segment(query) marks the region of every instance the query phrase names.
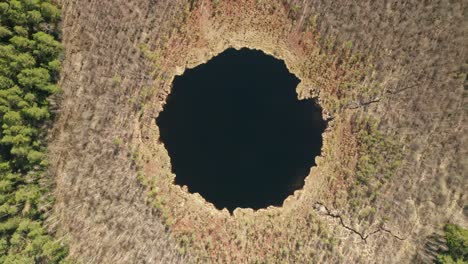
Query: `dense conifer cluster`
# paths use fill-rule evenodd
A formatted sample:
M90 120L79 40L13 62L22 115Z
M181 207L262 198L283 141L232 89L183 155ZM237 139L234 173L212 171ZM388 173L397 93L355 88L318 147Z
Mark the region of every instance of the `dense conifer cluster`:
M60 19L60 10L47 0L0 0L0 118L1 122L0 133L0 263L59 263L68 253L61 241L56 241L47 231L44 225L45 214L50 208L51 203L45 178L47 162L44 140L44 126L51 117L49 96L60 91L56 84L60 67L61 44L58 40L58 23Z

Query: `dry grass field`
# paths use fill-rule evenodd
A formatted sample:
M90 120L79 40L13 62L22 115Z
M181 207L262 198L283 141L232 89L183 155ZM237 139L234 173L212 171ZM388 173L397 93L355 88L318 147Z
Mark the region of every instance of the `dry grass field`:
M442 245L443 225L449 222L467 227L467 166L466 86L468 29L466 1L429 1L215 0L129 0L99 1L62 0L62 40L65 52L60 84L62 88L58 117L49 134L50 169L56 181L54 211L47 221L48 226L68 242L71 259L86 263L432 263ZM159 129L155 121L165 104L174 76L205 62L230 47L258 49L284 60L289 70L302 80L296 90L299 98L317 98L329 123L324 136L322 153L306 180L305 186L286 199L283 206L257 210L235 209L233 216L226 210L218 210L199 195L189 193L186 188L175 185L169 156L159 137Z

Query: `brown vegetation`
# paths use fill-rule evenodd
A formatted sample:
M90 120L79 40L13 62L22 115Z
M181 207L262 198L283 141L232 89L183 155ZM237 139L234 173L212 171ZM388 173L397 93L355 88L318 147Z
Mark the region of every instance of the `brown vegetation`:
M426 256L425 241L448 220L467 225L463 209L466 204L463 156L466 152L463 100L466 56L466 24L463 20L463 3L386 3L378 1L276 1L254 0L218 1L133 1L63 1L65 60L61 83L64 90L59 119L53 131L51 143L53 167L57 180L55 213L49 222L56 223L59 233L69 238L72 257L91 263L170 263L174 262L227 263L408 263ZM174 76L209 59L228 47L260 49L286 61L288 68L302 81L297 90L299 98L319 97L326 118L331 120L324 136L323 153L307 179L304 188L288 198L282 207L272 207L262 210L237 209L232 217L226 210L219 211L201 197L173 184L169 156L160 141L155 119L162 109Z

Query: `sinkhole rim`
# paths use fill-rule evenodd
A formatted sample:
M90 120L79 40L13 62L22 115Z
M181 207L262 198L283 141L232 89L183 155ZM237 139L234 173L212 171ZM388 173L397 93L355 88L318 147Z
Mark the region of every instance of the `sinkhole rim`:
M173 75L170 81L169 92L161 99L162 105L154 119L159 131L157 142L162 145L170 161L169 164L172 179L170 184L181 190L190 197L199 196L206 203L218 211L222 211L227 210L232 216L236 210L251 210L255 212L260 211L268 210L272 208L277 208L282 209L287 201L294 197L298 200L297 193L302 192L305 188L308 178L312 176L313 169L318 167L317 158L322 157L325 138L324 136L327 130L330 119L324 117L324 108L320 103L320 99L319 95L307 98L300 98L298 92L298 88L303 80L293 71L288 66L287 61L275 54L268 53L261 49L246 47L237 48L230 46L220 52L210 56L206 60L196 64L191 67L186 66L183 70ZM161 131L161 125L159 121L161 115L165 112L173 94L176 80L183 77L188 72L200 67L208 64L216 58L230 50L241 53L244 49L248 52L255 52L259 53L263 56L273 59L282 65L285 69L287 73L297 79L297 83L292 87L287 87L287 90L293 88L295 103L303 101L310 101L315 107L314 111L318 112L320 116L320 122L322 126L320 133L320 146L317 154L313 155L312 164L308 166L306 175L302 177L302 182L299 188L295 188L290 192L276 204L269 204L265 206L258 207L246 206L241 206L237 205L231 208L225 206L219 207L216 204L217 202L210 199L198 191L192 190L188 184L177 183L178 174L175 170L174 162L166 142L164 140Z

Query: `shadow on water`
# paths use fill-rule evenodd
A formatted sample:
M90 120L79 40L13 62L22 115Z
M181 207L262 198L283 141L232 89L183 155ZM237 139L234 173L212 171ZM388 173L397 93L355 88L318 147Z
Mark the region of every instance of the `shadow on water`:
M315 164L314 158L321 153L322 137L326 124L322 117L320 107L312 100L298 100L295 89L300 80L288 71L283 61L255 50L244 49L238 50L228 49L205 64L188 70L182 75L175 78L172 91L163 110L157 119L162 141L170 155L173 171L176 175L175 183L179 185L187 185L191 193L199 193L208 201L213 203L218 209L227 208L231 211L237 207L259 209L271 205L280 206L288 195L303 187L305 178Z

